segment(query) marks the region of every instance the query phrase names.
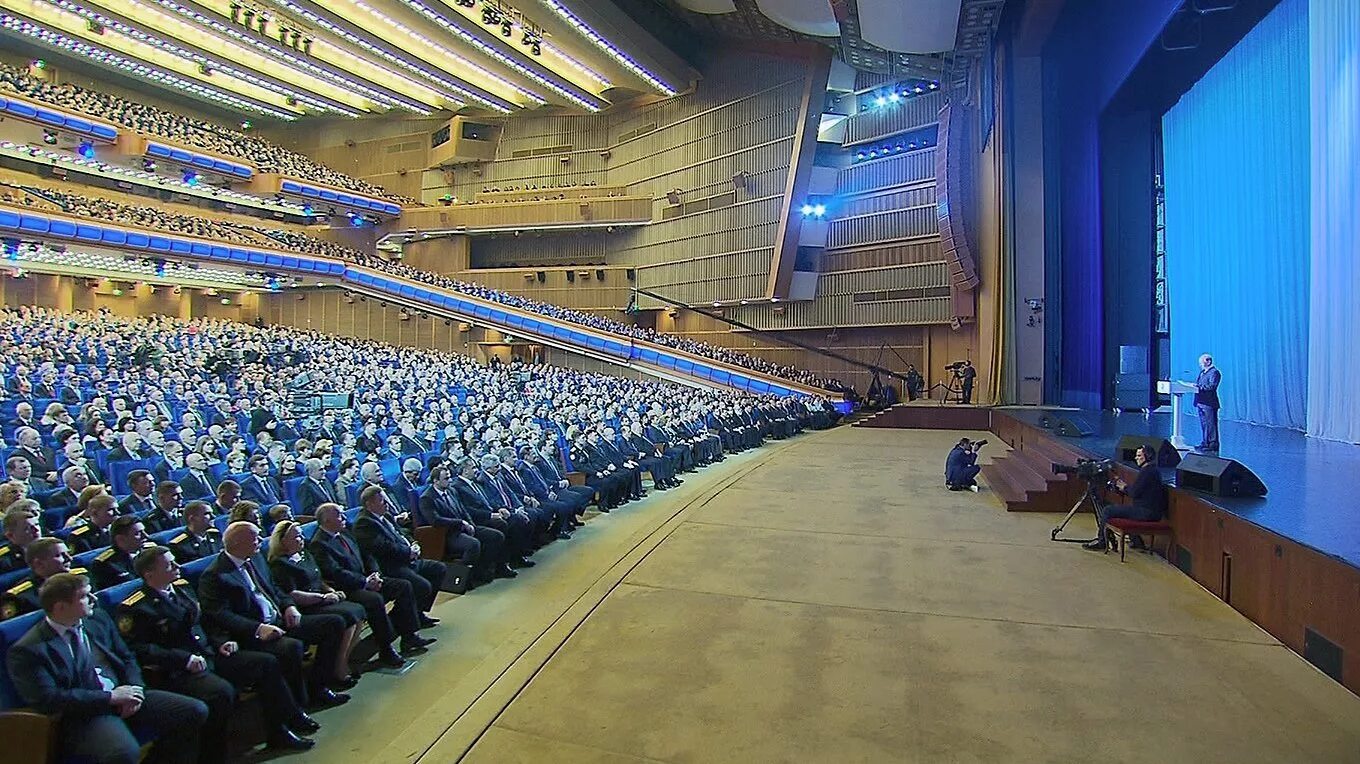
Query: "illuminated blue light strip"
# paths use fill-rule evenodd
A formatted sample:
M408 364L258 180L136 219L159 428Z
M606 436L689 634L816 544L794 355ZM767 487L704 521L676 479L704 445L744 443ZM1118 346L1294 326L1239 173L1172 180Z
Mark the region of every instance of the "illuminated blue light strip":
M590 111L599 111L604 105L587 94L583 96L559 86L508 56L483 42L460 27L454 24L443 14L429 7L419 0L400 0L408 7L486 55L576 104ZM350 0L357 6L367 9L368 7L358 0Z
M417 102L398 96L390 96L297 56L287 53L222 23L211 17L170 0L151 0L162 7L242 44L255 48L257 52L277 59L335 85L355 91L388 108L400 108L427 116L434 113Z
M396 66L438 85L454 95L446 96L455 102L474 101L505 114L511 113L515 105L499 99L484 97L472 91L462 87L435 73L420 67L378 46L372 44L332 22L288 0L276 0L281 6L296 14ZM542 100L518 88L513 88L542 103Z
M108 142L116 141L118 134L117 128L89 120L81 116L76 116L55 108L33 104L15 97L0 95L0 110L18 119L39 122L43 124L51 124L61 129L90 136Z
M67 0L45 0L49 3L85 19L116 31L125 36L174 56L223 73L285 97L290 97L304 103L321 112L341 114L352 117L360 117L362 113L345 106L320 100L302 91L293 90L235 67L217 58L211 58L181 47L173 42L154 36L97 12L83 7Z
M641 78L666 96L675 96L677 91L644 68L625 53L606 40L558 0L541 0L545 5L574 28L583 36L602 50L623 66Z
M268 105L241 98L215 88L208 87L174 74L127 58L119 54L80 41L7 13L0 13L0 27L43 42L64 51L84 57L135 76L146 78L164 86L190 93L205 99L240 109L289 121L297 119L296 114L280 110Z
M518 334L528 330L572 344L604 352L629 361L641 361L713 381L728 375L726 385L758 394L801 395L801 391L720 366L711 366L704 360L677 355L660 346L638 345L639 341L602 336L564 322L558 324L545 317L527 319L495 303L405 282L333 261L183 238L170 234L129 231L99 224L52 218L39 212L0 207L0 229L110 245L125 248L277 269L331 277L379 290L398 297L509 327Z

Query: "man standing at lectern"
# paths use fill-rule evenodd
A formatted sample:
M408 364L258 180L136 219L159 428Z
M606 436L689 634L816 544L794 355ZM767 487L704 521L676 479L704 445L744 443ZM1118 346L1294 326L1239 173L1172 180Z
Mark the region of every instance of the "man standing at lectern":
M1217 391L1222 379L1221 373L1214 365L1213 358L1208 354L1202 354L1199 359L1201 369L1195 384L1196 388L1194 401L1200 420L1202 432L1202 440L1197 450L1218 453L1219 447L1218 414L1220 403Z

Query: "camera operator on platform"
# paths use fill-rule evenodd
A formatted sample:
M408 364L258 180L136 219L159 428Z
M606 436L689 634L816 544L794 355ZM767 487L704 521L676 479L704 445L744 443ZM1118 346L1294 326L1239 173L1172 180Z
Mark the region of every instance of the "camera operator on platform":
M977 373L970 360L965 360L962 366L956 372L961 381L962 387L962 403L967 404L971 404L975 380Z
M1098 535L1082 547L1090 550L1103 551L1107 548L1106 522L1114 517L1146 522L1161 521L1166 514L1168 495L1157 465L1154 451L1149 446L1140 446L1135 454L1135 462L1140 472L1131 486L1121 479L1114 480L1114 487L1133 501L1128 504L1106 504L1096 508Z
M946 461L945 470L946 486L952 491L971 490L975 492L979 490L976 481L976 476L980 473L980 468L976 463L977 457L976 450L986 443L986 441L973 442L963 437L950 452Z

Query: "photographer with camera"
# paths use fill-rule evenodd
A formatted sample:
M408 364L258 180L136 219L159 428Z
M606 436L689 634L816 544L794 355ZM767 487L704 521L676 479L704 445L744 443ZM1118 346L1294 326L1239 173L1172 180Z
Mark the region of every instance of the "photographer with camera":
M1113 481L1112 486L1121 493L1131 498L1132 502L1128 504L1106 504L1096 507L1097 537L1082 547L1095 551L1105 551L1108 545L1106 523L1110 518L1122 518L1146 522L1160 521L1166 514L1168 495L1157 466L1154 450L1147 446L1140 446L1135 454L1135 462L1140 472L1131 486L1121 479Z
M974 442L963 437L950 452L946 460L945 471L946 486L952 491L972 490L976 493L979 489L975 480L980 471L980 467L976 464L977 456L976 451L986 444L985 440Z

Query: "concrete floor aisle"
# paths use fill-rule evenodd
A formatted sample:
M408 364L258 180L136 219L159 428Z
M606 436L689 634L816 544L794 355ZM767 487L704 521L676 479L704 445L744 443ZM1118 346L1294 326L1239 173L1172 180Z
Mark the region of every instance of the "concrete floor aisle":
M1006 513L989 493L949 493L939 483L943 454L960 433L842 428L745 454L635 508L597 520L582 538L547 550L545 562L509 586L499 584L439 607L452 633L407 676L365 678L355 703L327 714L315 760L453 762L1082 762L1360 762L1360 701L1177 571L1141 554L1127 562L1047 540L1055 516ZM1116 726L1140 731L1136 740L1111 736Z

